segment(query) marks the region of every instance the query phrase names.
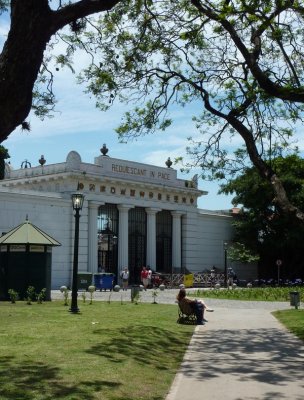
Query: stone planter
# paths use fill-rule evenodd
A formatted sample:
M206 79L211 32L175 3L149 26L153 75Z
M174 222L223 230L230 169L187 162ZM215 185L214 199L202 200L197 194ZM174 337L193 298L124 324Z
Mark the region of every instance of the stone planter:
M61 286L60 289L61 293L63 293L67 291L67 287L65 286Z
M93 293L96 289L94 285L90 285L88 288L88 291L91 293Z

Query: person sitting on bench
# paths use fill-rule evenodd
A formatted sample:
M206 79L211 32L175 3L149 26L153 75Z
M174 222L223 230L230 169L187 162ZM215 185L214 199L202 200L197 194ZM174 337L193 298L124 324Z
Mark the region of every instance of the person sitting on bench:
M178 302L181 306L186 303L192 307L193 311L193 312L196 316L197 324L200 325L204 325L204 323L208 321L204 318L204 314L205 310L210 312L214 311L211 309L206 305L202 299L199 300L195 299L191 299L187 297L186 296L186 291L183 287L179 292L177 296L177 300Z

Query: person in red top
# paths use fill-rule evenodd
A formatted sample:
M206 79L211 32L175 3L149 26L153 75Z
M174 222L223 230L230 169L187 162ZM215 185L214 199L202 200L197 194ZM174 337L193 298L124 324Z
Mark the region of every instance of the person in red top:
M145 291L147 288L149 283L149 279L148 278L149 272L146 268L145 266L142 267L141 276L141 280L143 284Z

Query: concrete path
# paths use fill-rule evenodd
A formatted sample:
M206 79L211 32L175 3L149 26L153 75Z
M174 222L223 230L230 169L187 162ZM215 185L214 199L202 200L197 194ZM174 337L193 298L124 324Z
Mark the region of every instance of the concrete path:
M304 400L304 344L284 328L271 314L270 305L276 310L276 303L267 303L267 309L263 308L264 303L256 304L250 303L251 308L245 307L242 301L237 307L233 307L229 301L226 307L216 308L214 313L207 313L208 322L203 326L197 326L189 347L166 400L289 400ZM282 308L286 308L285 303Z
M304 400L304 344L289 332L271 315L272 310L291 309L289 302L251 302L227 300L207 299L206 303L216 311L212 313L206 313L207 323L203 326L197 326L183 361L165 400ZM94 293L94 299L108 301L110 295L111 301L119 300L130 301L130 289L126 292L98 292ZM178 290L170 289L159 293L156 299L158 303L174 304ZM140 301L147 302L153 302L152 289L141 293ZM58 291L54 291L51 298L62 298L62 294Z

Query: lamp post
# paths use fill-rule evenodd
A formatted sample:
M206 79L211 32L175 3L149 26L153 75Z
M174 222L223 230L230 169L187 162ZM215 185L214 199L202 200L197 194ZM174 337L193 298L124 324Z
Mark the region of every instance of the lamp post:
M227 255L228 243L226 242L224 242L224 287L227 288Z
M78 267L78 260L79 238L79 224L80 212L82 208L84 199L84 195L80 192L76 192L71 195L73 209L75 212L74 216L75 218L75 226L74 247L73 268L72 285L72 289L71 306L69 310L72 313L78 313L79 309L77 303L78 281L77 283Z

